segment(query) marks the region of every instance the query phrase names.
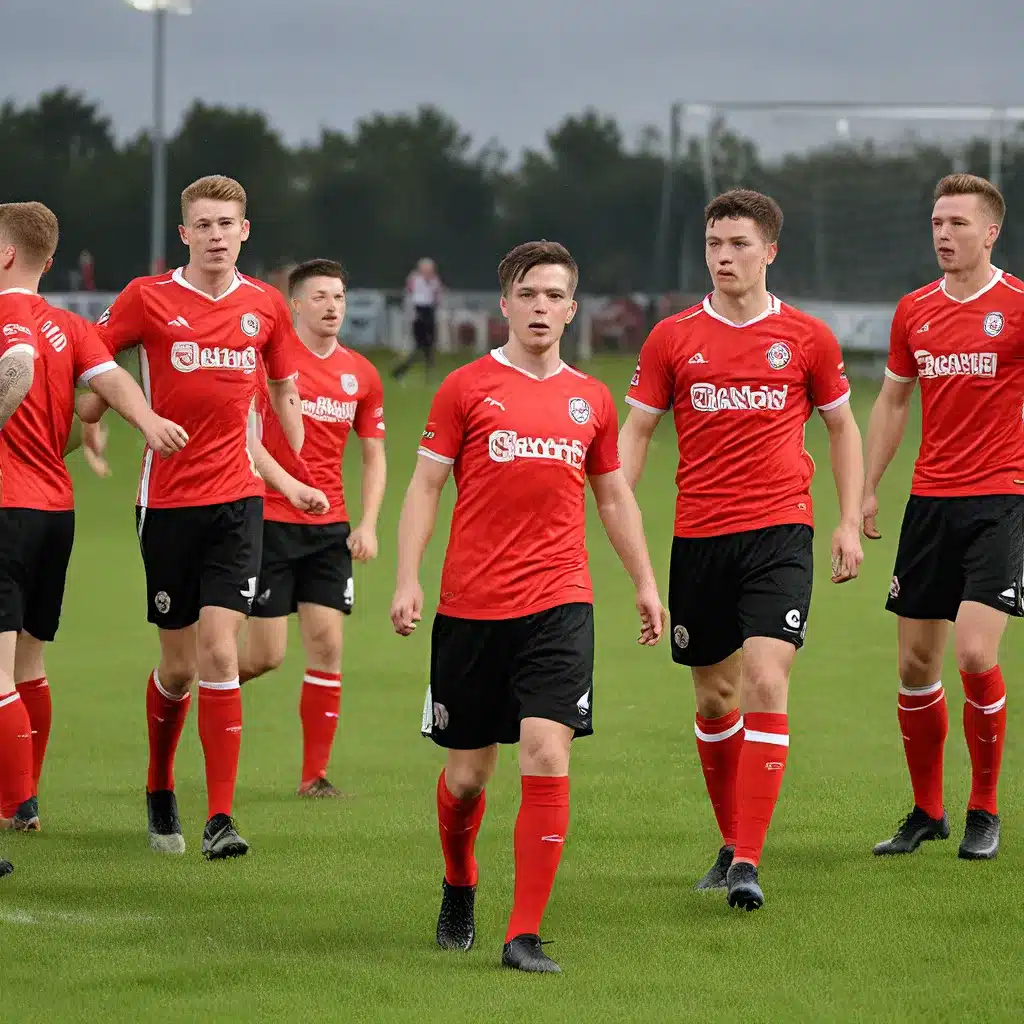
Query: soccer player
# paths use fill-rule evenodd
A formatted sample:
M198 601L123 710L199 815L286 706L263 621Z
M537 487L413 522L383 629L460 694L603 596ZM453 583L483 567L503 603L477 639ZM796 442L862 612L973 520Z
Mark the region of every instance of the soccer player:
M423 593L418 578L423 553L435 525L440 494L454 467L457 495L432 633L430 677L422 731L449 752L437 784L437 810L445 870L436 936L442 948L469 950L475 939L474 905L478 871L473 849L484 811L486 785L496 768L499 743L519 743L522 797L516 825L514 901L502 956L504 966L532 972L558 972L560 967L543 952L539 932L563 848L569 821L569 758L572 739L592 733L594 621L585 539L585 482L588 477L605 530L634 583L642 627L639 643L656 644L667 617L660 601L636 503L618 465L616 408L607 387L561 361L559 339L576 312L577 265L563 245L545 241L526 243L512 250L499 265L502 311L510 324L507 344L449 374L435 396L401 514L398 541L397 585L391 613L396 632L408 636L422 615Z
M897 615L899 688L898 717L915 803L892 837L874 847L877 855L911 853L924 841L950 836L943 796L943 756L949 717L940 674L951 621L954 625L957 660L965 696L963 726L972 765L972 782L959 858L990 859L997 855L1000 837L997 792L1006 725L1006 691L999 663L999 646L1010 615L1021 616L1024 555L1024 436L1021 432L1021 405L1024 392L1024 283L992 266L991 257L1005 212L1004 198L992 183L973 175L955 174L941 179L934 192L932 238L942 277L902 298L894 314L886 376L873 408L867 434L864 530L868 538L879 538L877 486L902 441L915 382L921 382L922 440L903 520L886 608Z
M41 203L0 204L0 352L0 604L0 828L28 831L39 830L38 787L51 726L52 708L44 661L44 647L57 633L74 533L73 485L63 459L74 417L76 381L88 386L143 432L149 445L166 457L182 449L189 439L181 427L154 414L134 380L114 362L91 324L74 314L52 307L36 293L41 277L51 264L58 240L58 219Z
M863 556L859 536L863 465L860 435L848 402L850 391L838 342L825 324L782 302L767 290L766 274L777 253L783 213L772 198L740 188L720 195L706 207L706 260L714 289L701 303L657 324L644 344L627 396L631 409L618 439L624 474L634 488L643 470L650 440L661 417L672 408L678 437L677 501L669 587L673 661L691 667L696 699L695 733L703 774L723 840L716 862L697 884L697 890L726 889L729 905L753 911L764 904L757 868L784 775L789 745L787 707L790 670L805 637L812 590L812 460L804 448L804 425L816 407L828 428L832 468L839 497L840 523L832 537L832 580L837 583L856 577Z
M299 708L304 737L299 797L338 797L342 795L325 777L341 709L342 616L351 613L354 600L353 559L366 562L377 555L376 527L386 482L382 383L378 371L365 357L339 344L338 333L345 315L346 289L343 267L331 260L315 259L293 268L287 284L301 344L292 357L304 420L304 442L301 455L313 480L321 483L331 506L329 514L316 516L299 510L277 493L269 490L265 499L262 562L255 601L240 649L240 676L242 683L280 667L286 652L289 614L297 613L307 662ZM360 440L362 460L362 519L352 530L345 504L342 471L346 443L353 428Z
M139 344L142 372L153 408L183 423L191 441L179 458L165 461L145 451L137 502L137 526L146 573L148 618L159 630L161 658L148 682L147 707L150 753L147 789L150 846L158 852L183 853L185 847L174 792L173 763L197 674L199 681L199 731L205 759L208 807L201 852L210 860L244 855L249 846L234 828L232 809L242 730L236 637L255 596L260 563L264 482L284 494L295 507L316 512L328 508L323 493L287 475L256 438L247 444L248 417L259 388L258 370L262 358L272 379L269 396L294 448L301 447L302 427L292 363L294 330L284 297L276 290L237 272L236 261L249 232L244 188L231 178L213 176L197 180L183 191L181 237L189 249L189 264L164 275L132 280L101 319L101 331L111 352Z

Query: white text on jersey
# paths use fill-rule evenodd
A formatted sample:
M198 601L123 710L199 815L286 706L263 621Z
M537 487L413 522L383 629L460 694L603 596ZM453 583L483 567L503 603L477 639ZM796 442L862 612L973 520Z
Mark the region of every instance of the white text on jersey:
M171 364L178 371L186 373L201 369L240 371L249 375L255 371L257 363L256 348L250 346L242 350L236 350L224 347L202 346L192 341L178 341L173 343L171 350Z
M341 401L320 395L315 401L306 399L301 401L302 415L318 421L331 423L344 422L353 423L358 403L354 401Z
M766 410L778 411L784 409L788 392L788 384L776 389L767 386L751 387L750 385L723 387L708 383L696 383L691 385L690 396L694 411L706 412L753 410L757 411Z
M496 430L489 435L489 456L494 462L505 463L518 459L539 459L563 462L576 469L583 468L587 448L580 440L525 437L520 437L515 431L505 430Z
M952 353L948 355L934 356L926 350L917 350L914 354L918 364L919 378L926 379L938 377L963 376L975 376L987 378L995 378L997 369L997 353L990 352Z

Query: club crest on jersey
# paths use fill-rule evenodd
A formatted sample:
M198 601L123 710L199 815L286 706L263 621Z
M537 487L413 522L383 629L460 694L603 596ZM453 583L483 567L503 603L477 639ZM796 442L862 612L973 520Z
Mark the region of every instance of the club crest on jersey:
M341 375L340 380L341 386L346 395L355 395L358 390L358 381L355 375L347 373Z
M983 322L983 329L986 334L991 337L996 337L1002 332L1004 325L1004 317L1002 313L998 312L991 312L986 315Z
M783 342L779 341L771 345L767 353L767 361L772 369L779 370L788 365L791 360L791 352L789 346Z
M112 306L108 306L101 315L97 321L97 325L101 326L106 324L109 320L111 314Z
M247 337L254 338L259 334L261 325L258 317L252 313L247 313L242 316L240 323L241 330Z
M585 399L578 397L574 397L569 400L568 410L570 418L580 426L588 422L591 416L591 408L589 403Z

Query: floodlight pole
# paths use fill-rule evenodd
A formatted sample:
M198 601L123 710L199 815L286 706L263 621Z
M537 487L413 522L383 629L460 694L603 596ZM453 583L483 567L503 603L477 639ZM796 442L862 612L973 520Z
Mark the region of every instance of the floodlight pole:
M153 121L152 134L151 242L150 271L153 275L161 273L165 270L166 248L167 157L165 131L165 86L167 9L161 5L154 9Z

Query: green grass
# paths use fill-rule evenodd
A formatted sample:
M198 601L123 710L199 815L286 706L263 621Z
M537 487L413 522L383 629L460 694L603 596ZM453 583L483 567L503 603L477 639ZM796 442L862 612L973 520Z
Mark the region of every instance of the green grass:
M381 524L381 557L357 576L357 610L347 624L344 706L331 777L355 794L349 802L308 804L293 797L299 763L298 690L304 661L295 635L283 670L245 689L245 730L236 812L254 851L242 861L208 865L197 853L205 809L201 754L192 713L178 757L178 791L189 851L181 860L153 856L146 845L144 684L157 656L156 634L145 622L143 578L133 527L133 504L140 443L126 428L112 431L113 478L100 482L72 457L78 492L78 535L60 637L48 654L56 717L43 786L44 833L3 840L18 870L0 884L3 949L0 1020L41 1020L568 1021L1020 1020L1024 994L1020 939L1024 915L1008 884L1021 875L1022 747L1013 741L1006 750L1003 789L1005 848L997 863L963 864L955 856L970 774L957 715L959 680L952 661L945 670L954 725L947 753L947 797L955 834L908 859L879 861L869 853L911 803L895 715L895 621L883 608L917 436L911 436L882 489L882 541L869 545L861 580L837 589L828 582L828 541L836 513L824 432L816 420L808 426L808 445L817 460L818 573L808 636L792 677L790 765L762 866L767 908L752 916L729 911L723 898L689 891L719 846L694 747L690 677L670 662L668 647L639 650L631 587L595 520L589 536L597 601L596 735L574 749L572 829L544 929L566 974L555 979L515 975L497 968L512 885L511 836L519 789L514 748L503 752L478 847L481 870L477 946L467 957L442 954L432 943L441 874L433 795L442 752L417 735L428 661L428 628L402 641L388 621L397 513L430 396L414 372L407 387L387 394L391 482ZM657 433L639 495L659 576L666 581L673 512L674 439L668 422ZM447 528L449 494L422 580L432 607ZM627 359L601 359L592 367L620 396L634 367ZM1012 624L1003 654L1012 694L1023 667L1019 628ZM854 408L863 426L877 384L858 383ZM1011 737L1024 727L1018 702L1010 700ZM350 459L349 492L357 503L359 467Z

